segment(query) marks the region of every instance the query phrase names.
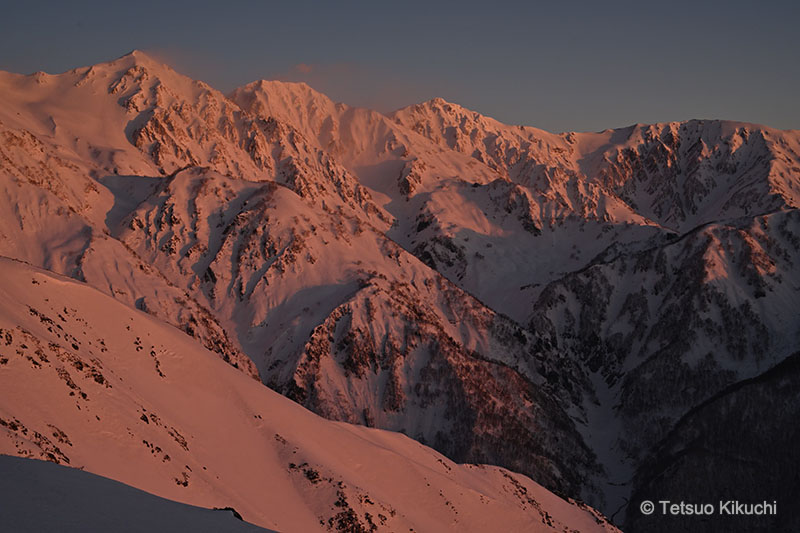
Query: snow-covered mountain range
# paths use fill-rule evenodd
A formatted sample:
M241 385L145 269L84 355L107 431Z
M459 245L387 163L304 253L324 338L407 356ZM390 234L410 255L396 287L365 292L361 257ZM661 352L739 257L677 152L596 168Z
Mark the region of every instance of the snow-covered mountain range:
M335 528L341 512L368 529L481 528L481 516L505 516L507 529L551 522L574 528L611 527L590 509L553 496L540 486L596 507L619 523L641 530L652 525L637 509L655 490L654 479L670 478L678 495L694 490L673 460L677 450L701 439L715 458L719 483L736 463L710 421L753 387L800 350L800 133L741 123L700 120L558 135L527 127L507 125L438 98L385 115L336 103L304 84L258 81L225 95L136 51L114 61L54 75L0 73L0 254L13 260L2 261L5 328L10 334L0 371L5 386L0 413L7 423L0 430L0 451L72 462L100 474L173 499L208 507L232 505L254 524L277 529ZM446 478L436 484L447 509L435 507L423 492L429 477L402 461L445 465ZM445 456L397 435L324 422L268 390L258 381L327 419L403 433ZM788 411L758 412L765 439L788 422ZM67 371L73 367L96 382L98 402ZM50 439L49 423L70 437L72 454ZM169 430L192 435L203 453L186 450ZM457 465L449 461L498 465L523 474ZM252 496L272 491L288 496L269 505ZM491 514L478 510L485 498L497 506ZM239 370L225 370L209 353ZM735 456L754 455L756 443ZM349 504L336 507L338 491Z

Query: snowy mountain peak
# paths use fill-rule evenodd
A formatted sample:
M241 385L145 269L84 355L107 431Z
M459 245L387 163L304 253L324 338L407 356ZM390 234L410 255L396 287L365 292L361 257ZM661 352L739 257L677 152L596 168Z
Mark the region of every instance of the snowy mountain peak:
M347 107L342 104L336 104L331 99L302 82L292 82L260 80L236 89L229 94L228 98L250 113L266 118L271 117L294 127L308 138L313 139L331 129L333 117Z
M397 110L396 112L400 112L404 109L412 108L417 111L426 110L433 113L454 115L468 113L476 117L480 114L468 109L456 103L447 101L446 99L437 96L429 100Z
M173 71L173 69L168 65L158 60L148 53L138 49L134 49L129 52L110 62L113 63L117 63L128 62L133 64L155 66Z
M309 101L324 105L334 104L327 96L314 89L305 82L295 82L276 80L266 80L262 79L248 84L236 89L230 93L229 97L235 101L239 93L253 94L257 93L263 95L265 99L273 99L274 101L276 110L280 109L279 103L292 103L302 105L308 105Z
M435 97L435 98L399 109L389 114L389 117L399 123L408 125L408 120L412 119L421 120L437 120L442 122L449 123L460 121L481 121L481 119L494 120L483 116L458 104L450 102L441 97Z

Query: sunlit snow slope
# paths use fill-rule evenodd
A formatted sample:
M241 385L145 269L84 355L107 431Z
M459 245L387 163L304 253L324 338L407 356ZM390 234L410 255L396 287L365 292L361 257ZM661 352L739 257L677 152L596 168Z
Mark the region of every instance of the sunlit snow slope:
M494 467L460 465L400 434L324 420L232 368L186 335L83 284L4 258L0 262L0 388L4 391L0 412L0 452L45 459L118 480L162 497L204 507L234 507L248 522L284 531L345 530L376 531L503 530L614 530L591 508L557 497L525 477Z

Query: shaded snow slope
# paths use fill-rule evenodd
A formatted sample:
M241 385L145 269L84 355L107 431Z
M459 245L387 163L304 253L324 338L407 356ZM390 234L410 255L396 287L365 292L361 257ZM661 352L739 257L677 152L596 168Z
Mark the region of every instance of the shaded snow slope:
M80 533L89 531L142 532L164 533L178 531L191 531L200 533L237 532L256 532L265 530L236 518L233 511L204 509L160 498L118 482L72 468L60 466L53 463L0 455L0 499L3 503L0 512L0 524L4 530L20 533L50 531L69 533Z

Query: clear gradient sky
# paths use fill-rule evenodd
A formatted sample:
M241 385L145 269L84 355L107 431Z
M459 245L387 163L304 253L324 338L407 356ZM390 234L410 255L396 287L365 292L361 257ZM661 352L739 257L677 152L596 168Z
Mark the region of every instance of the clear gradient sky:
M338 101L386 111L439 96L511 124L526 124L557 132L569 130L593 131L636 123L705 118L721 118L754 122L786 129L800 129L800 3L793 1L771 2L596 1L510 2L385 2L167 1L136 1L0 2L0 69L24 73L37 71L58 72L115 58L137 48L150 53L189 76L203 80L224 91L260 78L304 81Z

